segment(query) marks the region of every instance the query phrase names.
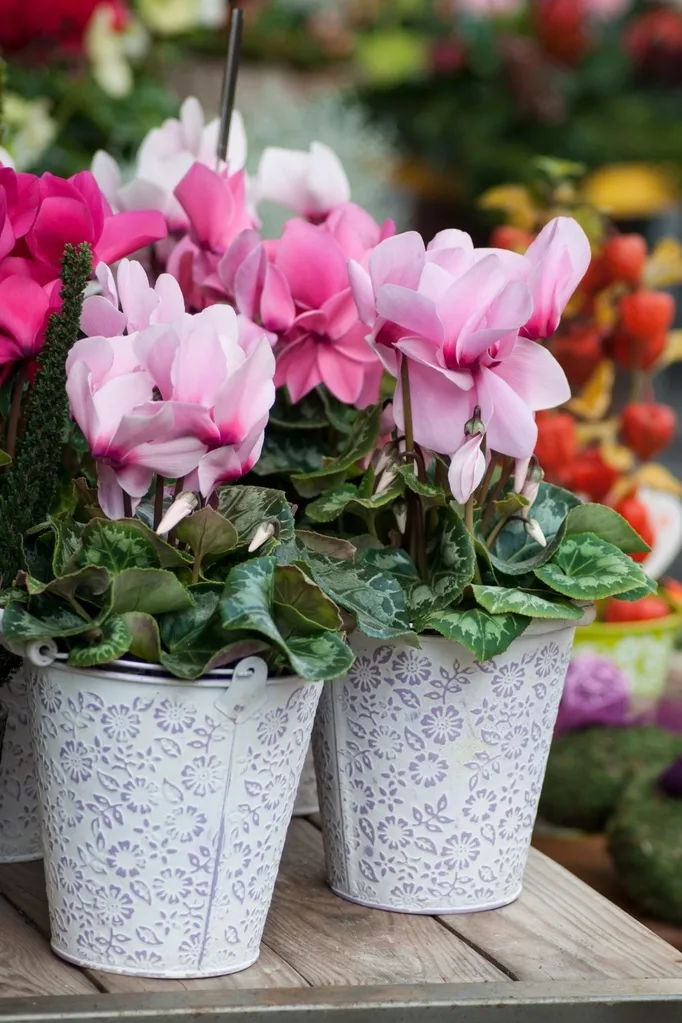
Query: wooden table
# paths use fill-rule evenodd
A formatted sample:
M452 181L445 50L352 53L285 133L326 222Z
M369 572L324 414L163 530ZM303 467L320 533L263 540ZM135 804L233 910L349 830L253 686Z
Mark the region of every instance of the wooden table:
M0 866L0 1020L7 1023L92 1023L210 1020L255 1023L479 1023L635 1023L654 1010L657 1023L678 1023L682 1018L682 957L679 952L541 853L532 851L522 899L501 911L449 917L407 916L368 910L337 898L325 886L321 836L313 821L293 821L259 960L249 971L217 979L189 981L148 980L78 969L53 956L48 945L48 922L41 863Z

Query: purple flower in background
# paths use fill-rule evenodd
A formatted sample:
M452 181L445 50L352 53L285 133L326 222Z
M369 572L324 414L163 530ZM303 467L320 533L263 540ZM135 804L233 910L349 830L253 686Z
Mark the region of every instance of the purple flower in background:
M593 726L612 726L627 725L629 718L629 683L626 675L609 659L590 654L572 658L569 666L555 730L556 735Z

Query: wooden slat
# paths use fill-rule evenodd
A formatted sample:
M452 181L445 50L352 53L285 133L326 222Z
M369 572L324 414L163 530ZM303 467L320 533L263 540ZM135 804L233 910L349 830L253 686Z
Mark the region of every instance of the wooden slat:
M52 954L45 938L4 899L0 897L0 998L23 996L92 994L98 989L79 970L63 962Z
M533 846L559 864L623 910L637 919L665 941L682 951L682 927L645 916L629 898L625 890L617 879L612 860L608 853L605 835L589 835L577 837L564 837L536 834L533 840Z
M450 933L433 918L388 913L356 906L333 895L326 885L321 835L308 821L294 820L291 825L275 895L266 926L265 941L313 985L345 985L487 981L510 979L505 974Z
M300 974L271 949L263 944L258 962L247 971L222 977L191 980L167 980L137 977L130 977L94 970L85 970L83 975L88 977L100 988L108 992L125 993L162 991L175 989L180 990L209 990L214 989L233 990L259 988L297 987L306 986L306 982ZM43 869L41 861L32 863L0 865L0 888L5 894L7 899L31 920L44 935L41 955L59 963L48 947L49 924ZM36 933L36 940L40 943L40 936ZM89 990L94 986L86 983Z
M608 978L680 978L680 992L682 996L682 955L635 920L536 850L532 850L525 879L523 895L516 903L499 911L441 918L446 927L467 940L476 948L483 948L497 962L524 981Z

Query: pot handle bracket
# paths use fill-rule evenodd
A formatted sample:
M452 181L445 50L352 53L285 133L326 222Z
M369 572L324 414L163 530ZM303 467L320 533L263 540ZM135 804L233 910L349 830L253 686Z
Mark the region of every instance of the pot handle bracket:
M214 706L236 725L252 717L263 707L267 700L267 691L268 669L266 664L260 657L252 656L240 660L234 669L231 681Z
M53 639L32 640L26 643L11 642L6 638L2 629L2 620L5 610L0 608L0 643L5 649L18 656L26 658L30 663L39 668L49 667L56 659L59 651L57 644Z

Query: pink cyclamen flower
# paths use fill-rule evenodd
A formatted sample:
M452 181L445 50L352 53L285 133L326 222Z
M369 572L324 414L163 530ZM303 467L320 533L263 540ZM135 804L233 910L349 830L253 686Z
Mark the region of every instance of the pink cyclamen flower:
M351 263L350 275L361 319L373 328L370 340L389 371L397 375L402 357L408 358L415 438L424 447L452 456L460 448L464 426L479 405L491 449L521 460L532 455L537 435L533 411L557 406L571 396L566 377L549 351L523 336L545 328L550 318L558 317L583 272L582 240L573 229L554 222L543 231L529 257L492 250L475 250L469 237L460 232L442 231L427 248L414 232L383 241L370 256L367 268ZM402 385L399 378L394 406L397 424L404 429Z
M556 332L564 309L587 271L591 260L590 244L584 231L573 218L559 217L547 224L526 251L524 259L532 265L531 273L526 279L533 298L533 314L522 330L522 335L533 340L548 339Z
M351 292L347 263L351 255L366 257L368 248L394 229L390 221L382 228L357 207L348 206L338 209L324 224L315 225L296 220L289 221L275 249L274 263L288 281L297 314L292 326L282 334L277 351L277 386L286 385L294 403L322 383L341 401L363 408L378 401L382 370L380 361L365 341L366 330L361 321Z
M281 269L269 257L266 248L257 232L251 229L242 232L230 246L217 267L217 275L228 296L240 313L256 324L260 324L269 332L281 332L292 326L296 313L295 307L288 281Z
M56 283L50 286L44 287L27 277L11 276L0 282L0 383L4 380L11 367L14 363L35 358L42 347L46 328L51 315L60 308L59 289Z
M141 330L151 325L172 322L185 314L184 298L177 282L170 274L160 274L153 288L149 283L146 272L139 262L125 259L118 264L116 281L109 266L100 262L96 268L96 276L102 293L91 295L85 299L81 319L81 329L88 336L101 336L112 337Z
M350 186L342 164L332 149L320 142L313 142L308 152L271 147L264 151L259 166L256 188L257 199L271 201L287 207L302 216L315 221L323 219L338 206L350 200Z
M1 167L0 172L0 259L6 257L13 249L17 241L26 236L36 218L40 200L40 190L39 179L32 174L16 173L11 167Z
M210 303L212 290L221 288L217 273L218 264L232 242L244 231L254 227L254 220L247 207L245 176L241 171L230 176L226 172L218 173L196 162L175 189L175 194L188 218L189 232L173 249L168 260L168 271L178 280L189 307L199 309Z
M194 411L197 435L206 446L206 451L185 481L185 489L199 491L207 498L218 484L234 480L251 469L260 455L268 416L275 397L274 377L275 361L268 339L263 333L257 345L249 338L246 352L240 333L240 323L233 309L217 304L193 316L186 315L166 328L152 328L137 335L134 347L140 363L145 366L162 398Z
M104 512L111 520L124 516L124 493L130 497L133 512L149 489L155 473L171 478L181 478L193 470L207 449L197 433L194 409L187 410L177 403L154 401L154 382L148 373L140 369L129 371L123 363L118 373L110 374L116 360L116 347L128 350L130 338L102 338L77 343L67 371L67 389L73 417L83 432L97 465L99 502ZM97 359L94 369L91 360Z
M114 215L90 172L85 171L65 180L47 173L40 178L40 205L33 223L26 236L26 244L33 259L52 267L57 277L65 244L87 242L91 245L95 261L113 262L150 243L164 238L167 232L164 219L157 211L127 212Z
M190 97L180 107L180 119L167 119L160 128L153 129L142 142L136 158L134 177L127 183L123 183L123 175L117 164L110 155L100 150L93 160L92 171L99 185L113 209L119 211L142 210L158 210L166 217L170 230L186 230L189 225L187 215L175 196L175 189L195 162L215 169L219 127L219 119L214 119L206 125L202 107L197 99ZM243 169L246 161L247 143L243 120L236 110L232 117L229 141L228 162L231 174Z

